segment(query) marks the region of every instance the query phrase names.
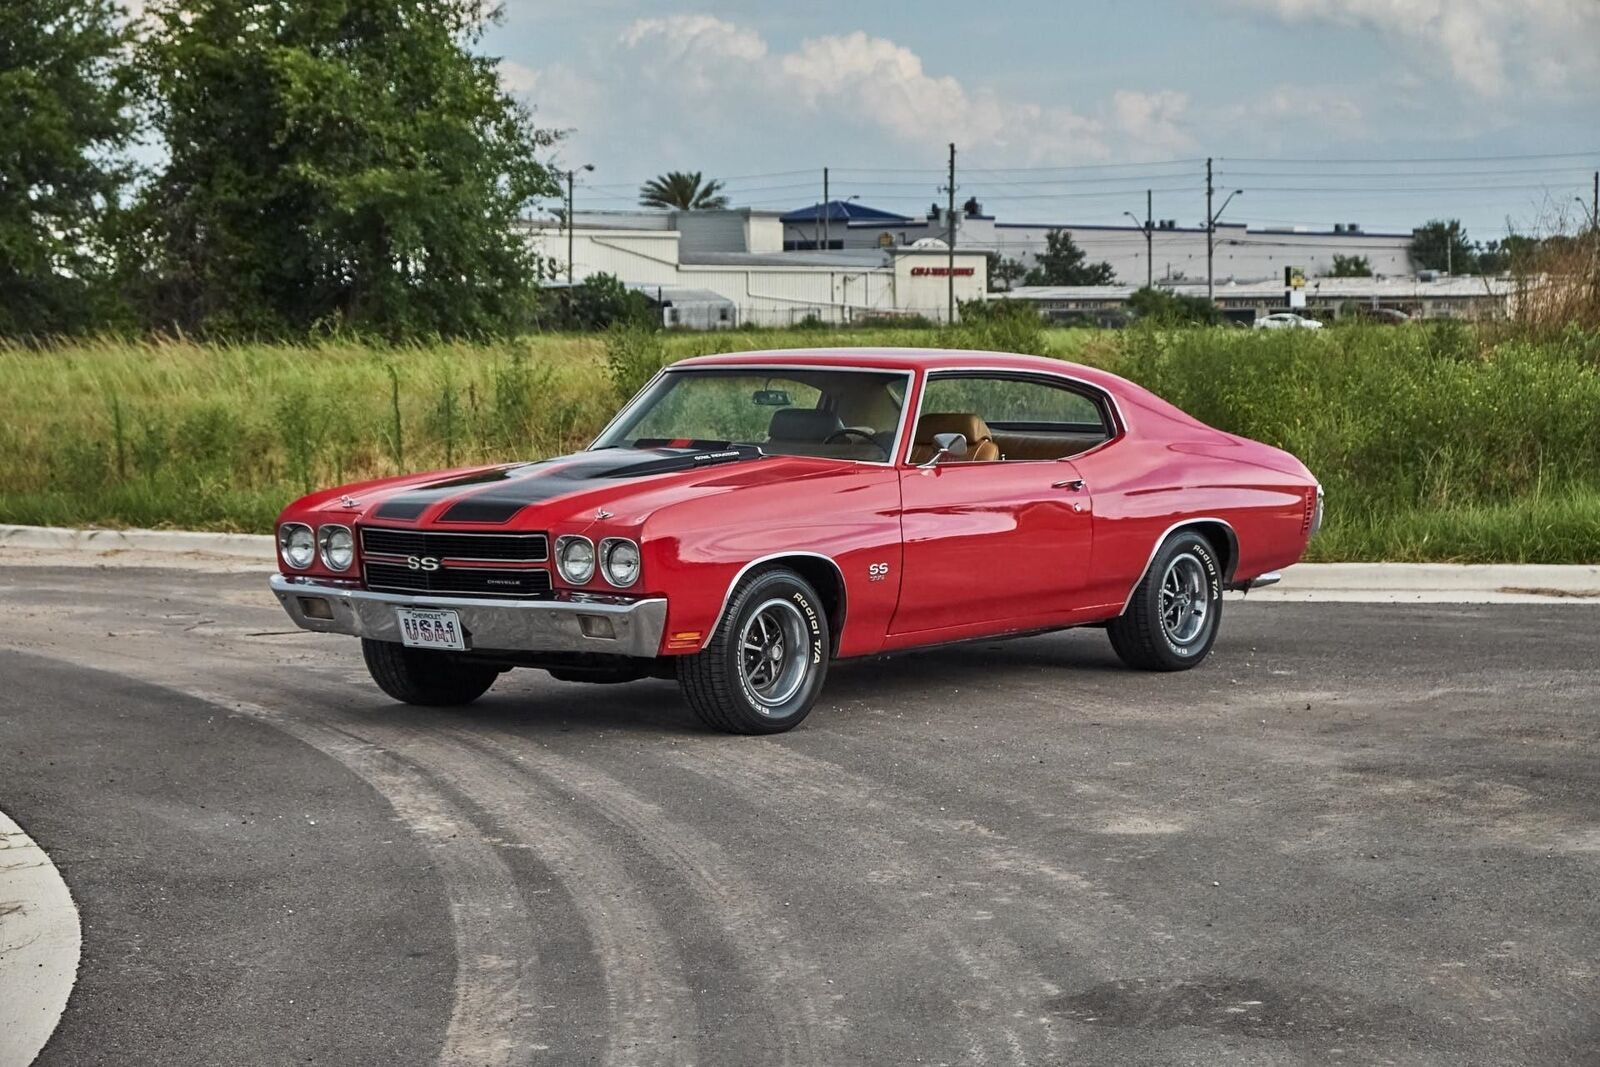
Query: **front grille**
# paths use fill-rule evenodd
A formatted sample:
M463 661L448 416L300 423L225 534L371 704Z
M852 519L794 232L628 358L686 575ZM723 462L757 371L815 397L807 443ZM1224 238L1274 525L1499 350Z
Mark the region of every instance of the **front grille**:
M362 527L361 532L363 552L369 554L409 557L413 556L465 561L478 560L505 562L544 562L548 560L548 541L545 533L505 534L481 534L394 529L377 527Z
M476 569L446 566L434 571L412 570L405 564L367 561L364 566L365 585L370 590L430 594L467 594L477 596L491 596L537 598L548 596L552 590L551 573L545 569L495 568Z

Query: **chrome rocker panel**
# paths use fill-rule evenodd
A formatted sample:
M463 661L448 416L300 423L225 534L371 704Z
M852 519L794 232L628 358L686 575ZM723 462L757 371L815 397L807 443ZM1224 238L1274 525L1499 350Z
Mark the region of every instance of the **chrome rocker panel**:
M470 650L603 653L646 658L658 656L666 619L667 599L582 599L529 601L381 593L308 578L273 575L269 585L293 622L305 630L343 634L399 643L401 636L395 607L449 609L457 612ZM612 637L588 636L582 630L580 616L609 619ZM325 600L334 618L322 619L308 615L301 598Z

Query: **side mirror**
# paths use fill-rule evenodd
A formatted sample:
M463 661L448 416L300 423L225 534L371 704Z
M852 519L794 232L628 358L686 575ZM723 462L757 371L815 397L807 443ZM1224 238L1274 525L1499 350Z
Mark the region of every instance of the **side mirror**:
M943 433L934 435L933 441L935 448L935 453L921 467L930 468L936 466L940 460L947 457L954 458L964 457L968 451L968 444L965 435L961 433Z

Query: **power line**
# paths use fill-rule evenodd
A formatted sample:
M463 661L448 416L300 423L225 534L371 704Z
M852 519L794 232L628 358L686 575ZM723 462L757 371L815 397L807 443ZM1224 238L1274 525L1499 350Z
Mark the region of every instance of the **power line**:
M1245 162L1259 164L1303 164L1332 165L1429 163L1451 163L1523 161L1546 159L1571 159L1600 158L1600 149L1590 151L1563 153L1487 155L1475 156L1390 158L1351 158L1337 159L1315 158L1218 157L1218 162Z

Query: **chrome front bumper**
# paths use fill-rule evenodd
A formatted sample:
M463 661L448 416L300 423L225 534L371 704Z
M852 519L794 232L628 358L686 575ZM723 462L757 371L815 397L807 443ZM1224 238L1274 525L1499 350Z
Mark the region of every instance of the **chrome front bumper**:
M374 592L310 578L275 575L270 579L271 588L294 623L305 630L345 634L398 643L401 638L396 606L456 610L470 649L545 652L585 652L651 658L659 654L667 607L666 599L587 598L547 600L507 600L486 598L423 596Z

